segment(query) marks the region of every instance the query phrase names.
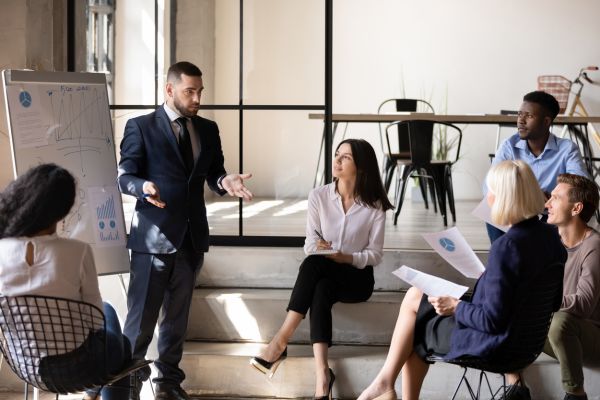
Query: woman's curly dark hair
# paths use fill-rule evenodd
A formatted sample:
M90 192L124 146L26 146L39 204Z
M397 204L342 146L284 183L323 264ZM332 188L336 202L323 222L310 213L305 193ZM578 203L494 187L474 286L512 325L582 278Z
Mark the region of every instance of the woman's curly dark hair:
M76 183L74 177L65 169L54 164L43 164L32 168L9 184L4 191L0 193L0 238L27 236L31 236L51 226L64 218L73 206L75 197Z

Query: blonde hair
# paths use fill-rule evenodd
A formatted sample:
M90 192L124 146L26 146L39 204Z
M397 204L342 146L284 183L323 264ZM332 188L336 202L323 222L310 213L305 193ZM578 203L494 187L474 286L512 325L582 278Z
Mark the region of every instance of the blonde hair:
M543 212L545 203L545 196L542 191L537 180L529 166L524 162L520 160L506 160L492 167L488 173L486 182L489 190L495 196L495 200L492 206L491 213L492 222L501 225L512 225L526 219L530 218Z

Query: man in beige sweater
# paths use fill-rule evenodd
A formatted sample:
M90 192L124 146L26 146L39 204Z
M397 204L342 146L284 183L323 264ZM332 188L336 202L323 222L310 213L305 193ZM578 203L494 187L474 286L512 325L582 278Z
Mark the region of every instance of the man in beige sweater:
M566 393L564 400L587 400L584 384L583 365L600 365L600 233L587 225L588 222L598 208L599 198L598 187L593 181L580 176L569 174L558 175L557 185L546 204L548 211L548 223L557 226L563 243L568 252L568 258L565 268L562 305L560 310L554 314L544 352L557 359L560 364L563 387Z

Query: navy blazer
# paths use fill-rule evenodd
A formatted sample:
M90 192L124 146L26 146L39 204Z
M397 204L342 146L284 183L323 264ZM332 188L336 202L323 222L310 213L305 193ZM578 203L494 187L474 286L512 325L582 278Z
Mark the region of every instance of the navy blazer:
M161 254L173 253L182 245L186 231L189 228L194 249L199 252L208 251L208 237L209 231L204 200L204 186L205 180L211 189L222 196L226 191L218 189L217 180L225 174L224 161L217 124L210 120L196 116L191 118L200 151L192 171L189 177L167 114L162 106L150 114L131 119L127 122L123 139L121 143L121 158L119 163L117 180L120 192L134 196L137 200L131 226L127 247L138 252ZM145 181L153 181L159 189L161 199L166 203L166 207L162 209L144 201L142 188Z
M537 217L533 217L512 226L505 234L495 241L491 247L487 266L485 271L477 281L471 301L460 301L455 313L456 324L451 336L450 352L443 358L451 359L466 355L485 357L493 356L493 352L507 340L510 330L511 321L515 311L526 298L531 282L549 265L559 262L564 263L568 257L555 227L539 221Z

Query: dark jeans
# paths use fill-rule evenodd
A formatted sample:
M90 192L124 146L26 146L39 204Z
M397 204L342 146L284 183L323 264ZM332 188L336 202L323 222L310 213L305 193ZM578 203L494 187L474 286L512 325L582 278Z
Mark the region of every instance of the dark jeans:
M113 373L120 372L126 362L130 360L131 348L129 340L123 335L117 315L113 307L109 304L105 302L103 308L106 324L106 357L108 372ZM129 398L129 378L128 376L108 386L105 386L101 392L102 400L125 400ZM87 393L94 396L97 391L91 390Z
M363 269L359 269L351 265L337 263L323 256L317 255L311 255L304 260L300 267L296 282L291 296L287 310L292 310L305 316L310 308L310 331L311 343L327 343L332 346L332 321L331 308L336 302L355 303L367 301L372 294L374 285L373 266L367 266Z

